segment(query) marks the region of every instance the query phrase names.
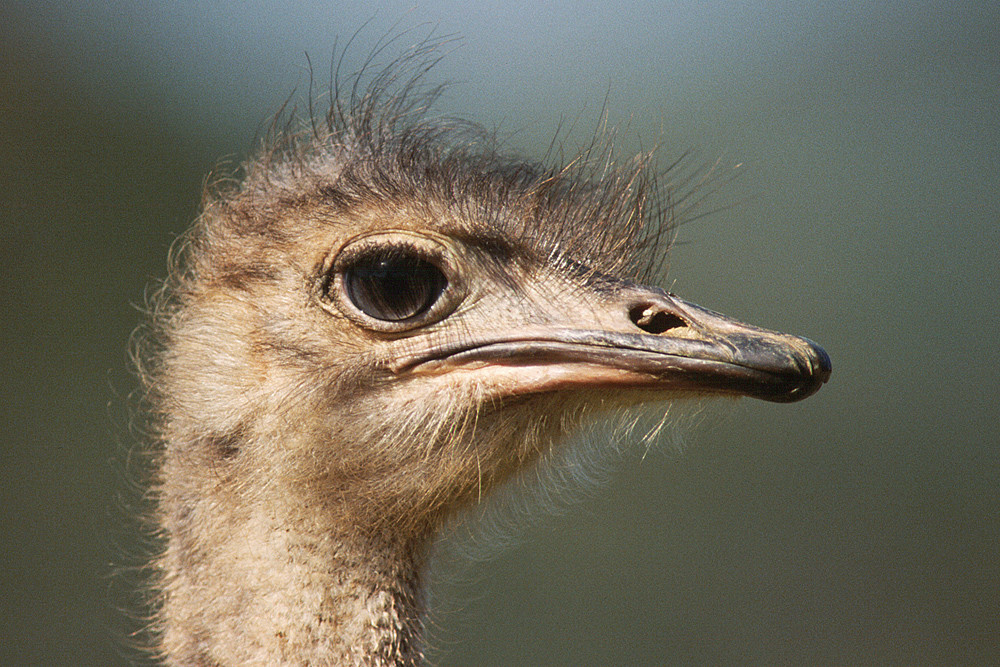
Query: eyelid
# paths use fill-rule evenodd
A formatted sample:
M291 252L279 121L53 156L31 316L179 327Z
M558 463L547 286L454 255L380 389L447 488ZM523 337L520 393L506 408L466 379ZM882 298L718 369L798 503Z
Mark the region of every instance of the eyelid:
M375 232L351 239L331 253L324 263L317 287L317 303L331 314L345 317L359 327L369 331L391 334L404 333L439 322L453 313L468 293L458 260L446 239L404 230ZM402 320L380 320L365 313L352 302L347 293L344 277L345 270L366 256L385 250L394 255L416 257L435 266L445 278L445 286L437 300L424 311Z
M435 263L440 254L429 252L426 248L404 239L391 243L380 243L370 236L359 242L345 247L338 256L334 264L341 267L356 262L363 257L382 253L392 257L403 257L408 255L415 256L421 259Z

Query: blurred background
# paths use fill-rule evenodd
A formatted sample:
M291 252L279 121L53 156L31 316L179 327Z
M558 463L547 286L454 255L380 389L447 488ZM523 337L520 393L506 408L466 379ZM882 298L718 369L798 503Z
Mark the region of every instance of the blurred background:
M0 318L3 345L0 354L0 518L0 665L116 665L131 661L129 569L144 553L130 512L140 494L128 481L137 440L129 429L128 394L135 389L126 351L147 287L165 274L167 248L195 217L204 177L220 160L234 163L252 154L271 116L290 95L308 89L307 52L323 81L332 52L365 23L348 55L349 72L383 35L414 29L397 42L400 51L429 32L462 36L431 78L455 83L440 107L497 128L524 155L540 159L560 123L578 124L567 142L587 140L606 104L624 154L659 142L664 163L687 150L725 174L742 165L707 207L723 209L682 228L671 258L670 285L682 297L760 325L811 337L834 358L834 378L818 395L798 405L746 401L716 409L683 436L685 444L629 453L604 483L557 514L538 517L486 562L435 567L429 657L438 665L1000 664L1000 448L996 375L1000 362L1000 11L995 3L942 1L848 3L608 2L283 2L13 2L0 6Z

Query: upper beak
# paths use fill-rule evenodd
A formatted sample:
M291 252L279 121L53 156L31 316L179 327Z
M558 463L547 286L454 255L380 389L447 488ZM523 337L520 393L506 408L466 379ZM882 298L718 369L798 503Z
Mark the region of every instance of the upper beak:
M485 336L461 339L398 357L393 365L397 372L408 370L437 374L460 369L483 374L510 395L574 388L643 388L680 393L744 395L776 402L793 402L814 394L831 375L831 360L823 349L807 339L747 325L683 300L658 288L625 286L603 301L597 312L590 308L587 322L557 317L544 325L522 326L510 331L497 330Z

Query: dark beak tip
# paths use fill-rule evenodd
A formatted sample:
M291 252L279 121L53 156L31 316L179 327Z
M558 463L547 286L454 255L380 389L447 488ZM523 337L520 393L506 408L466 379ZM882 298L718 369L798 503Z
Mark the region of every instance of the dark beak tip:
M811 340L804 338L799 339L807 345L808 352L805 356L806 365L801 375L802 381L789 391L765 398L775 402L787 403L800 401L813 395L829 380L832 372L832 362L830 357L823 348Z
M828 381L832 372L832 362L828 353L819 345L810 339L804 338L803 340L808 344L812 351L815 364L814 374L818 381L818 384L822 384Z

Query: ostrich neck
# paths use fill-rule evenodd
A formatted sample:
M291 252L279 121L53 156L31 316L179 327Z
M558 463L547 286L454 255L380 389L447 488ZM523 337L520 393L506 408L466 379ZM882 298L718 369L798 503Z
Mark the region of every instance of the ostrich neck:
M419 581L423 552L421 543L407 544L386 535L363 535L344 526L335 501L308 495L308 485L271 483L249 496L245 484L230 483L226 475L212 474L185 457L166 458L160 515L169 540L161 565L164 592L161 612L162 648L171 664L198 665L262 664L281 665L419 665L422 661L420 641L422 604Z

